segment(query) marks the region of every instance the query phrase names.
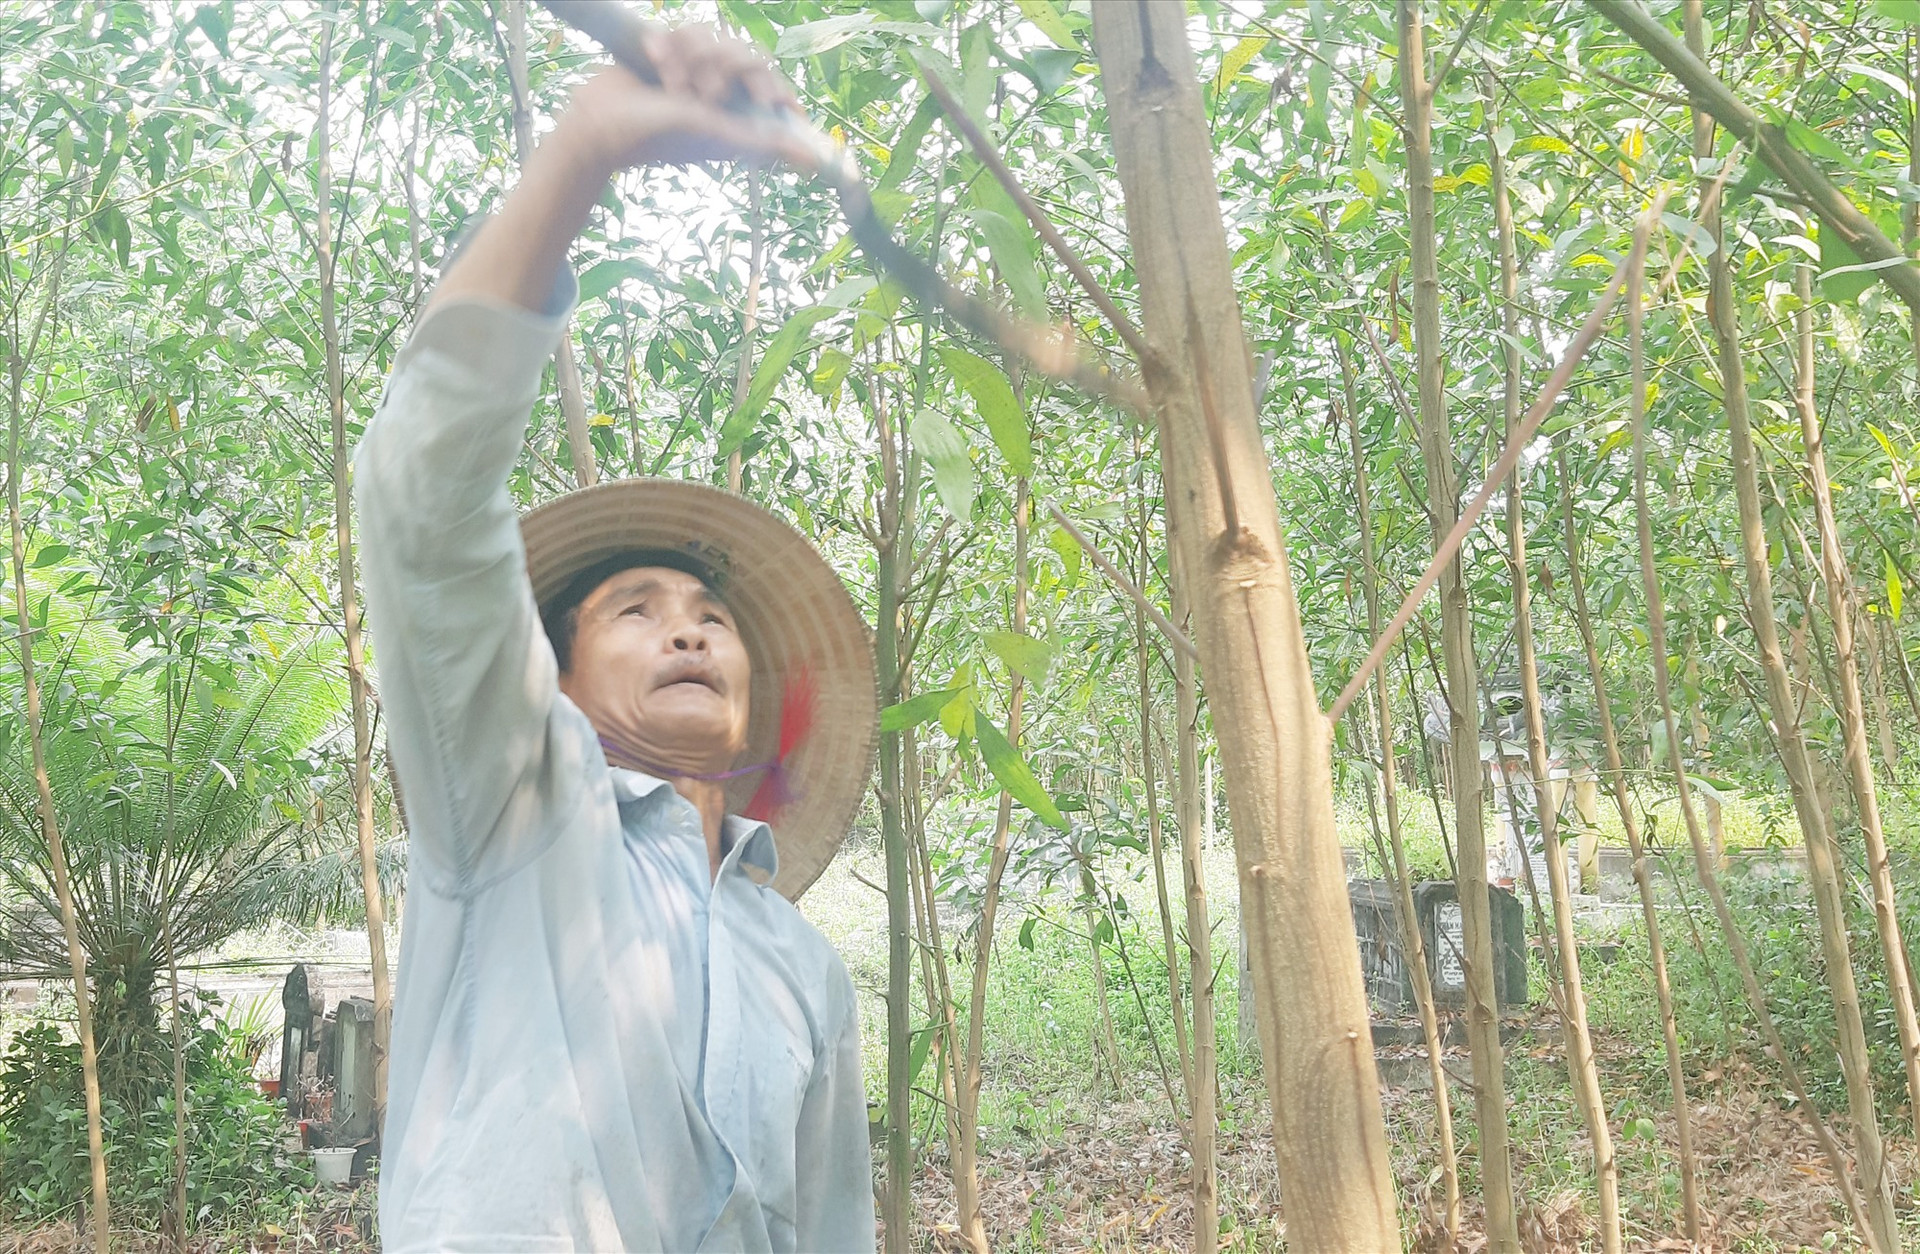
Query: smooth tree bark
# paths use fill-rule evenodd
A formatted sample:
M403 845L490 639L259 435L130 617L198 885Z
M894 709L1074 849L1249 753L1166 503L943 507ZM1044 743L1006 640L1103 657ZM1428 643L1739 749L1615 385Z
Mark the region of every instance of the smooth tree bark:
M371 716L353 546L349 450L346 436L344 387L337 316L335 245L331 219L332 175L330 136L334 38L339 12L337 3L328 3L323 20L320 51L316 189L316 232L327 399L331 436L331 463L341 618L346 650L354 744L353 784L358 858L365 904L374 997L374 1123L377 1130L384 1122L392 1008L392 987L386 950L384 901L378 877L373 798Z
M1182 847L1185 897L1185 922L1192 1014L1192 1060L1186 1078L1190 1123L1194 1239L1193 1254L1213 1254L1218 1242L1217 1102L1217 1053L1211 932L1205 874L1198 753L1199 692L1193 657L1183 650L1173 650L1176 732L1175 814ZM1177 617L1189 634L1192 630L1182 581L1175 580Z
M888 904L888 942L886 1137L886 1178L881 1200L886 1254L904 1254L911 1249L911 1023L909 1013L911 966L911 893L905 825L901 733L882 732L879 754L879 797ZM896 422L882 389L870 381L869 394L877 428L882 480L877 528L872 535L877 555L878 599L876 653L882 707L897 703L902 697L902 604L912 566L913 540L908 478L918 462L901 452L905 422Z
M1618 1167L1589 1026L1574 926L1569 878L1558 829L1558 812L1551 779L1537 666L1521 473L1516 467L1507 484L1507 534L1514 606L1514 623L1531 773L1546 860L1561 988L1561 1012L1570 1080L1592 1147L1599 1194L1601 1241L1605 1254L1615 1254L1622 1249ZM1494 212L1501 284L1504 370L1503 403L1507 439L1512 439L1522 413L1517 249L1500 142L1493 136L1497 115L1488 111L1490 191Z
M573 334L569 320L554 354L555 375L577 488L592 486L599 477L584 389L574 351ZM513 96L513 122L518 160L523 167L533 150L532 113L527 58L526 0L506 0L509 85Z
M1377 668L1374 677L1380 782L1397 922L1409 963L1412 987L1428 1060L1445 1203L1443 1220L1449 1240L1457 1240L1461 1230L1461 1193L1452 1118L1452 1102L1424 938L1420 930L1411 890L1412 875L1407 861L1399 801L1398 768L1387 666ZM1336 341L1347 413L1354 477L1356 518L1363 561L1362 580L1370 637L1378 639L1382 626L1370 480L1358 410L1354 367L1346 343ZM1323 253L1332 271L1331 247Z
M1739 975L1746 998L1764 1039L1818 1142L1858 1228L1864 1230L1876 1254L1892 1254L1898 1241L1888 1239L1891 1207L1884 1202L1866 1209L1849 1173L1844 1154L1811 1101L1799 1071L1778 1030L1753 967L1746 942L1729 905L1693 800L1693 791L1684 760L1673 699L1663 599L1656 569L1652 527L1646 489L1647 439L1644 422L1646 394L1643 338L1643 270L1637 266L1628 277L1628 309L1631 386L1629 407L1634 469L1633 490L1639 558L1656 695L1666 736L1667 755L1698 876L1712 904L1727 951ZM1736 482L1740 473L1740 454L1736 452ZM1725 387L1722 394L1731 395L1740 389Z
M1332 805L1329 730L1316 698L1280 529L1273 485L1254 410L1252 383L1184 6L1136 0L1093 6L1093 26L1150 356L1142 365L1158 428L1175 569L1191 602L1200 661L1217 727L1234 834L1279 1177L1286 1199L1289 1241L1306 1250L1397 1250L1400 1239L1366 1005Z
M1093 1043L1097 1059L1103 1063L1115 1093L1125 1092L1125 1088L1109 1000L1100 929L1104 917L1102 900L1088 848L1081 847L1074 850L1080 873L1081 901L1094 983L1098 1016ZM1181 1112L1168 1084L1170 1103L1177 1122Z
M21 668L27 727L41 827L63 930L75 1000L86 1114L92 1233L95 1254L110 1254L110 1222L101 1092L85 950L81 944L64 843L46 764L40 696L34 657L34 635L27 589L21 483L25 372L37 352L56 303L68 245L63 241L49 268L46 291L30 331L23 338L19 315L22 303L14 300L8 312L9 433L6 475L17 649Z
M1748 609L1779 754L1808 856L1809 879L1819 924L1826 980L1835 1008L1838 1052L1861 1160L1859 1165L1875 1236L1890 1248L1891 1200L1887 1190L1865 1034L1845 917L1843 878L1815 752L1805 741L1801 709L1780 643L1746 383L1746 368L1727 249L1717 246L1704 258L1708 271L1707 311L1729 434L1730 460L1740 526ZM1718 246L1724 235L1716 180L1702 179L1701 230ZM1696 59L1705 53L1705 21L1700 0L1688 0L1683 9L1686 38ZM1693 110L1693 150L1696 160L1710 160L1714 152L1714 120L1704 109ZM1851 1191L1844 1167L1836 1158L1833 1169Z
M185 1252L188 1226L187 1195L187 1122L189 1094L186 1079L184 1029L181 1006L178 956L174 949L171 926L171 903L165 903L162 912L162 945L168 956L170 1033L174 1116L173 1173L169 1212L164 1218L170 1243L176 1251Z
M761 188L758 171L749 171L750 187L750 248L748 281L742 308L741 335L737 351L732 408L737 410L744 402L749 390L753 371L751 350L757 333L759 302L764 266L764 229ZM727 489L737 494L743 489L743 452L736 447L726 456Z
M925 835L925 810L929 803L924 784L916 732L907 728L902 741L908 848L916 916L916 938L922 949L922 966L933 1036L929 1049L939 1075L941 1112L950 1165L957 1161L959 1139L956 1067L961 1054L960 1036Z
M1796 405L1814 500L1822 575L1831 625L1845 753L1863 837L1877 929L1886 962L1887 981L1905 1066L1911 1116L1920 1132L1920 1023L1916 1022L1914 994L1903 958L1905 951L1871 755L1854 632L1851 576L1836 519L1815 395L1811 272L1807 266L1796 267L1796 286L1801 302L1796 315Z
M1518 1254L1519 1242L1500 1041L1480 768L1480 683L1462 562L1457 553L1440 576L1441 624L1455 819L1457 893L1462 915L1468 1034L1481 1153L1481 1177L1490 1245L1495 1254ZM1427 82L1422 14L1418 0L1398 0L1399 70L1406 120L1413 315L1421 453L1426 472L1429 514L1437 544L1454 528L1459 512L1455 461L1444 387L1436 250L1431 135L1432 92Z
M976 935L966 1037L959 1092L960 1159L955 1163L954 1174L960 1234L976 1254L987 1254L989 1247L981 1208L978 1166L979 1110L986 1001L994 932L1005 869L1009 858L1012 813L1012 794L1001 791L993 834L988 873ZM1014 504L1015 562L1011 629L1025 635L1027 623L1029 513L1031 506L1028 480L1017 478ZM1025 681L1017 670L1011 676L1006 737L1017 750L1020 741Z
M1139 696L1142 785L1147 810L1150 852L1153 865L1174 1030L1183 1086L1191 1110L1195 1079L1181 985L1181 971L1164 858L1164 836L1155 763L1153 693L1150 668L1151 646L1143 601L1134 600L1135 654ZM1137 586L1143 593L1150 587L1153 568L1150 552L1149 516L1141 429L1136 422L1133 443L1134 462L1139 475L1136 500ZM1191 1153L1194 1128L1186 1129Z
M1699 1172L1692 1139L1692 1119L1659 915L1650 866L1627 782L1602 661L1587 601L1571 477L1563 444L1557 455L1570 587L1576 621L1592 680L1608 780L1633 862L1633 872L1648 938L1650 965L1662 1022L1663 1042L1676 1127L1676 1142L1686 1237L1693 1242L1700 1239Z

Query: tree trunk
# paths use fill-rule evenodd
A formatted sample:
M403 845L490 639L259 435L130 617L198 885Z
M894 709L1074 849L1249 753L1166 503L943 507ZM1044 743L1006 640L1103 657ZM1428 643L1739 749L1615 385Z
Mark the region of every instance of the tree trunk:
M906 1254L911 1248L911 1022L909 1012L911 969L911 894L905 826L900 732L884 732L879 752L881 818L888 904L888 959L886 1101L886 1179L882 1202L886 1254ZM912 560L911 518L900 450L902 439L879 387L870 386L881 459L883 485L876 536L878 592L876 649L881 705L891 705L901 699L901 602Z
M1411 892L1412 875L1406 859L1398 796L1396 751L1387 665L1374 672L1381 789L1397 921L1408 958L1413 992L1421 1023L1435 1104L1436 1138L1439 1144L1445 1202L1444 1221L1448 1242L1457 1242L1461 1234L1461 1194L1451 1108L1451 1096L1426 950ZM1382 627L1369 476L1359 416L1353 364L1345 344L1335 340L1348 416L1354 474L1356 515L1363 560L1363 586L1370 638L1379 639ZM1331 247L1323 254L1332 270Z
M1884 633L1881 629L1889 620L1862 617L1866 638L1865 648L1859 650L1864 658L1869 680L1868 693L1871 701L1881 763L1890 773L1897 771L1899 755L1888 701L1882 647Z
M1125 1093L1125 1088L1110 1008L1101 942L1098 936L1099 925L1104 916L1090 859L1085 851L1079 851L1077 856L1090 959L1092 963L1098 1015L1094 1044L1096 1054L1104 1063L1115 1093ZM1180 1113L1176 1104L1172 1109L1177 1121Z
M1194 1211L1194 1254L1213 1254L1218 1240L1217 1116L1216 1103L1217 1060L1211 939L1198 791L1198 692L1193 659L1185 650L1175 649L1176 735L1175 809L1183 856L1187 940L1192 1013L1192 1062L1187 1074ZM1174 608L1184 629L1192 632L1183 594Z
M188 1226L187 1179L187 1105L188 1099L184 1034L181 1013L178 957L173 944L171 921L172 903L164 900L161 904L162 944L168 959L170 1001L170 1046L172 1057L172 1093L174 1108L173 1176L171 1202L167 1225L169 1238L177 1254L185 1254ZM169 791L169 822L171 826L171 793L173 782L170 777L165 785ZM173 835L169 829L168 844Z
M1824 1154L1858 1226L1865 1229L1877 1254L1891 1254L1897 1243L1888 1240L1882 1226L1893 1218L1883 1199L1872 1206L1870 1222L1848 1172L1843 1154L1810 1099L1798 1071L1780 1036L1751 963L1747 946L1725 897L1713 855L1698 819L1682 751L1672 695L1663 602L1655 566L1651 518L1646 499L1645 368L1642 338L1643 272L1638 266L1628 276L1629 347L1632 377L1630 416L1634 463L1634 489L1639 555L1657 697L1667 737L1668 757L1699 878L1713 905L1730 958L1738 971L1752 1012ZM1743 374L1727 371L1726 346L1732 339L1730 322L1720 322L1724 398L1743 396ZM1742 449L1736 437L1734 459L1737 488L1744 472L1751 476L1751 444ZM1817 820L1806 832L1812 866L1813 842L1820 840ZM1757 626L1768 614L1756 595L1753 617ZM1862 1136L1878 1136L1870 1121ZM1717 221L1705 229L1717 233ZM1765 564L1763 539L1760 560ZM1716 305L1710 295L1710 313Z
M577 487L590 487L599 479L582 382L575 357L570 322L563 332L554 356L556 385L559 395ZM513 121L518 159L523 167L533 149L530 88L527 64L526 0L506 0L509 84L513 97Z
M1204 761L1201 793L1203 809L1203 850L1210 855L1214 846L1216 821L1215 816L1215 784L1214 779L1216 752L1205 755Z
M749 390L753 371L751 352L758 324L758 309L764 262L764 227L761 204L761 187L758 170L750 170L747 176L750 180L750 258L748 283L743 303L741 333L737 354L732 407L735 411L743 404ZM737 494L742 491L743 471L743 455L738 447L728 454L726 462L727 485L729 490Z
M1468 1031L1482 1159L1481 1174L1491 1248L1498 1254L1517 1254L1519 1248L1496 994L1481 785L1479 682L1462 562L1456 554L1441 577L1442 643L1449 717L1457 860L1457 892L1462 914ZM1454 527L1458 516L1458 491L1440 355L1440 326L1431 151L1431 104L1419 0L1398 0L1400 82L1407 117L1409 217L1412 246L1414 339L1417 359L1420 442L1436 545Z
M938 904L925 841L923 782L915 732L908 728L902 733L903 793L908 802L906 817L909 866L923 955L923 978L926 984L930 1021L935 1032L933 1047L941 1083L943 1121L950 1166L958 1160L959 1130L957 1119L957 1068L961 1054L960 1040L939 917Z
M322 27L319 74L317 201L316 231L327 398L331 431L332 477L341 615L346 648L354 743L353 779L358 855L364 897L374 992L374 1125L383 1126L392 1010L392 991L386 952L384 906L377 870L371 760L371 723L353 545L349 455L345 422L345 402L336 307L334 240L331 221L332 173L330 151L330 118L333 38L338 12L337 3L329 3Z
M109 1254L110 1224L101 1094L92 1005L87 979L87 957L81 945L65 850L46 765L31 620L25 571L25 542L21 502L21 455L25 370L37 349L56 301L67 248L64 241L50 268L47 291L30 333L22 339L18 302L9 311L9 429L7 475L7 501L11 544L13 597L30 747L41 826L63 929L75 999L86 1113L91 1187L91 1221L95 1254Z
M1161 925L1172 1015L1184 1091L1191 1111L1195 1080L1181 986L1181 975L1164 858L1164 839L1155 766L1152 697L1149 664L1149 641L1144 605L1136 599L1134 606L1135 648L1139 696L1142 781L1148 816L1149 839ZM1145 478L1142 474L1137 501L1138 559L1137 586L1144 596L1151 585L1152 564L1149 553L1149 525ZM1134 464L1144 466L1140 427L1136 422L1134 433ZM1194 1148L1189 1134L1189 1151Z
M1854 637L1851 577L1834 512L1819 419L1814 402L1814 343L1810 270L1797 266L1796 285L1802 303L1796 315L1798 346L1795 397L1813 491L1823 576L1832 627L1846 757L1864 838L1877 930L1886 961L1888 984L1905 1065L1912 1115L1920 1132L1920 1022L1916 1022L1915 1000L1902 957L1905 950L1874 775Z
M1278 1173L1287 1201L1289 1240L1304 1249L1376 1251L1399 1248L1400 1238L1363 988L1332 807L1329 731L1317 703L1280 530L1273 486L1253 407L1251 377L1183 6L1137 1L1093 6L1094 33L1140 292L1145 337L1154 355L1142 364L1157 418L1176 567L1192 602L1199 654L1221 737L1268 1088L1273 1110Z
M1633 871L1648 937L1650 961L1660 1013L1676 1129L1685 1230L1689 1241L1699 1241L1701 1232L1698 1186L1699 1173L1692 1140L1692 1120L1658 910L1640 829L1628 788L1601 657L1586 600L1571 479L1564 447L1558 453L1563 523L1565 527L1570 586L1576 620L1594 686L1594 696L1611 789L1633 860Z
M1599 1189L1601 1241L1605 1254L1618 1254L1622 1247L1618 1168L1588 1022L1570 898L1571 890L1558 829L1558 808L1551 781L1534 641L1521 474L1517 467L1507 481L1507 527L1516 638L1531 771L1546 859L1562 993L1561 1011L1570 1080L1592 1144ZM1504 364L1503 404L1507 439L1512 440L1521 416L1517 253L1500 143L1491 137L1496 117L1489 112L1489 170L1501 275Z
M1004 789L1000 794L989 867L976 939L959 1112L961 1158L954 1167L960 1235L977 1254L987 1254L989 1247L981 1209L978 1170L978 1120L986 999L994 930L1002 882L1009 854L1012 798ZM1015 578L1011 629L1024 635L1027 624L1027 549L1030 503L1028 481L1024 478L1017 479L1014 509L1015 535ZM1007 721L1007 740L1019 747L1025 682L1017 671L1012 674Z
M1708 314L1726 415L1747 585L1748 608L1782 762L1808 854L1809 874L1819 922L1828 987L1834 1002L1842 1068L1861 1158L1860 1167L1876 1242L1890 1250L1898 1243L1886 1237L1892 1222L1864 1032L1845 921L1837 843L1832 840L1814 753L1804 742L1800 714L1779 640L1745 381L1745 368L1731 274L1724 247L1716 247L1706 261L1709 271ZM1683 13L1688 44L1696 56L1704 55L1704 18L1700 0L1687 0ZM1714 121L1702 109L1693 110L1693 147L1696 158L1710 158L1714 150ZM1716 244L1722 240L1720 205L1715 203L1711 186L1703 182L1702 228ZM1833 1169L1849 1193L1853 1192L1842 1161L1832 1158Z

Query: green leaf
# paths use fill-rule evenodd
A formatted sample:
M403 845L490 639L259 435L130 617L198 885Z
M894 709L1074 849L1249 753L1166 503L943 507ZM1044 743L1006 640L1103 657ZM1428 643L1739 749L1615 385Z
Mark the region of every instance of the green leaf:
M965 212L980 229L996 268L1014 297L1015 307L1030 318L1041 318L1045 312L1044 288L1038 269L1033 233L1022 216L1015 220L993 209L974 208Z
M1573 149L1568 142L1558 137L1549 135L1532 135L1519 140L1513 147L1512 154L1517 156L1535 152L1545 152L1562 155L1572 155Z
M933 98L929 95L924 98L909 119L892 146L886 170L876 186L876 192L892 191L910 173L915 163L919 148L929 130L937 112Z
M964 438L945 416L929 408L923 408L916 413L909 426L909 437L913 446L927 461L932 472L936 491L945 506L963 526L969 526L977 487L975 474Z
M1037 917L1030 916L1023 924L1019 932L1017 940L1020 947L1030 951L1034 950L1034 933Z
M1710 232L1684 216L1664 211L1660 217L1670 231L1689 240L1694 254L1702 258L1710 257L1717 250L1718 242Z
M54 543L43 545L37 552L31 567L38 569L51 566L65 559L71 551L68 545Z
M974 733L986 765L1005 791L1050 826L1063 830L1067 823L1020 753L988 718L976 714Z
M935 690L918 695L883 709L880 714L880 731L885 732L897 732L920 726L938 716L940 712L954 697L958 690Z
M939 710L939 717L943 730L957 742L963 743L974 736L976 724L975 712L970 684L958 687L952 698Z
M649 279L658 278L657 271L639 261L628 258L609 258L595 264L582 273L578 281L578 299L583 302L604 297L627 278Z
M1904 463L1896 452L1889 439L1879 427L1869 423L1867 428L1896 467L1903 467Z
M957 347L944 345L939 348L939 355L961 388L972 400L1012 473L1020 477L1029 476L1032 470L1031 442L1023 410L1006 377L996 366L984 359Z
M1082 569L1083 555L1079 543L1063 528L1055 527L1049 537L1048 544L1061 558L1064 570L1063 583L1070 588L1076 586Z
M1824 228L1819 232L1820 262L1823 273L1817 278L1822 298L1837 303L1848 303L1854 301L1876 282L1875 275L1862 268L1862 258L1835 229Z
M1051 665L1052 649L1047 643L1021 632L1005 631L983 632L982 640L1012 671L1038 684L1044 683Z
M724 424L719 439L719 454L723 457L738 449L756 424L781 376L799 352L812 326L841 309L822 303L796 312L770 340L760 363L753 375L746 395Z
M785 59L817 56L857 37L872 34L891 34L909 37L917 41L930 43L940 38L943 33L937 28L920 22L880 20L871 11L830 17L790 27L783 31L775 48L775 56Z
M1851 168L1853 164L1847 153L1823 133L1797 119L1786 118L1783 127L1786 137L1792 145L1804 152L1830 162Z
M1264 48L1269 41L1269 37L1265 35L1250 35L1241 39L1226 53L1213 83L1213 89L1216 96L1227 89L1240 74Z
M1903 604L1903 586L1899 576L1898 569L1890 552L1883 552L1888 607L1891 617L1897 620L1900 616Z
M912 1033L908 1069L910 1086L916 1083L928 1060L935 1030L933 1025L928 1025Z
M1082 49L1072 30L1058 9L1048 0L1017 0L1018 7L1022 15L1061 48L1078 52Z

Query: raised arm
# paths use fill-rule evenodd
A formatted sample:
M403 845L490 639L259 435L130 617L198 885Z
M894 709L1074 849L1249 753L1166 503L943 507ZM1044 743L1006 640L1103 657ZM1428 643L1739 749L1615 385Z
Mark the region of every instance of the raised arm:
M536 151L498 214L479 228L441 281L397 363L356 455L355 493L382 699L421 868L450 892L516 860L508 842L543 843L561 815L539 812L569 805L581 763L563 760L570 741L551 735L557 676L525 574L516 511L506 487L546 363L561 335L573 290L564 265L571 245L613 173L632 165L754 157L805 160L805 150L770 112L790 102L789 89L753 49L698 27L655 33L650 50L664 81L654 88L615 68L602 71L577 91L564 117ZM723 103L752 101L750 114L727 111Z
M716 37L710 27L655 30L648 38L648 51L662 78L661 87L649 87L619 68L605 68L576 92L564 117L529 160L522 181L494 218L482 227L428 302L428 311L460 299L481 299L538 311L547 301L555 274L612 174L626 167L752 158L781 159L803 167L811 161L810 150L779 117L795 105L791 89L750 44Z

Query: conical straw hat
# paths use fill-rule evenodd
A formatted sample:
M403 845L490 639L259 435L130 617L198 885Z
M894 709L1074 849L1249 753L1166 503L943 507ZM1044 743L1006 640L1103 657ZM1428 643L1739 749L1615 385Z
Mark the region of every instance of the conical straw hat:
M860 806L873 765L878 723L877 682L868 628L840 579L808 540L792 526L753 502L705 484L654 477L603 482L542 504L525 515L521 524L528 572L537 601L544 603L586 566L629 549L681 550L716 570L752 661L748 743L740 764L773 761L778 751L782 699L790 679L810 680L816 698L810 733L784 762L792 799L771 819L780 863L772 886L790 899L797 899L830 862ZM728 784L729 811L739 813L762 781L757 773Z

